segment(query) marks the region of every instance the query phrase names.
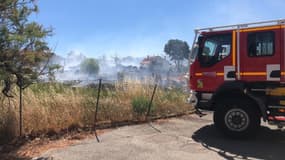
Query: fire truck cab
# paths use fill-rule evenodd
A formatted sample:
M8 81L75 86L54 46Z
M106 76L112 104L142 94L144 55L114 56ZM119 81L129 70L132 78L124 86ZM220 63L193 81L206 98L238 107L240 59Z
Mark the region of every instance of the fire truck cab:
M214 111L214 125L225 134L229 136L238 138L245 137L250 137L256 134L260 125L262 119L270 124L274 124L282 128L285 124L285 29L285 19L283 20L278 20L241 24L215 27L199 29L195 30L195 36L190 57L190 94L189 101L198 111L199 109Z

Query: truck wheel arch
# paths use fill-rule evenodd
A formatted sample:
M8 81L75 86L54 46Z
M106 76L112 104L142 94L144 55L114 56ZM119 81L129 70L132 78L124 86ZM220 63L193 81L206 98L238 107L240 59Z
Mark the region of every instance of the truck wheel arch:
M246 98L254 102L255 103L257 108L260 112L261 116L262 116L264 121L266 121L267 118L266 107L264 103L260 98L255 96L249 92L247 88L248 88L246 83L241 81L234 81L230 82L226 82L218 88L216 92L214 94L211 99L211 103L212 109L214 112L217 108L218 109L216 104L220 101L224 99L235 98L239 97L242 98Z

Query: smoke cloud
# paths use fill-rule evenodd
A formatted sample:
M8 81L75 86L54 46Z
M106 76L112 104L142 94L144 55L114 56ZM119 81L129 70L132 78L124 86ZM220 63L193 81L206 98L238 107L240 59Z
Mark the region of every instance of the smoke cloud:
M114 83L120 81L130 80L135 81L139 81L143 83L158 83L164 86L172 86L170 85L180 86L187 85L187 81L184 77L187 70L187 60L184 65L186 70L179 72L176 71L175 65L171 63L167 57L157 56L135 57L129 56L125 57L109 56L102 56L97 58L99 65L99 73L96 75L90 75L80 72L80 66L81 62L88 58L84 54L79 52L72 51L67 54L67 57L54 56L51 60L51 64L58 64L62 66L62 67L59 71L55 73L55 80L59 82L66 83L72 83L76 86L83 86L87 85L91 83L96 83L98 79L102 79L106 82L110 83Z

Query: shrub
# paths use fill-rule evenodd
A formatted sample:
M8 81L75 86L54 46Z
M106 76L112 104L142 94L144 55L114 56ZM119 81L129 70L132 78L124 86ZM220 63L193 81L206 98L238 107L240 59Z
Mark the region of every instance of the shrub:
M145 114L147 111L149 103L149 99L147 97L143 96L136 96L138 97L134 97L131 102L133 108L133 112L139 115Z

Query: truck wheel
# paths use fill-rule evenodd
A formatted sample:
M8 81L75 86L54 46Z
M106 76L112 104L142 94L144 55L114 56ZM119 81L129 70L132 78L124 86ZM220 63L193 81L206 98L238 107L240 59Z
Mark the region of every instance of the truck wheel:
M257 132L260 126L260 115L254 103L252 103L249 99L243 98L242 99L236 98L237 99L232 99L225 101L220 102L216 107L214 114L214 122L216 127L226 135L233 138L249 138L255 135Z

